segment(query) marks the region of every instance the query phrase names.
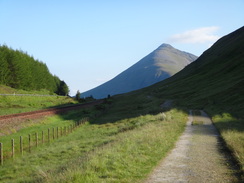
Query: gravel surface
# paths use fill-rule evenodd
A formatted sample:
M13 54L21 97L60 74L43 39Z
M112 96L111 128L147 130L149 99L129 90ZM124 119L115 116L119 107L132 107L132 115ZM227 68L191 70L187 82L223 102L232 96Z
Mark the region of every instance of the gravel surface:
M213 183L226 182L240 182L236 176L234 175L235 171L234 169L230 167L230 162L227 154L223 150L223 146L219 138L219 134L214 126L212 122L205 112L201 111L201 116L192 116L192 112L190 111L189 119L186 127L185 131L176 144L175 148L171 151L165 159L158 165L145 182L146 183L162 183L166 182L171 183L182 183L186 182L193 183L199 183L204 182L208 183L215 182ZM192 125L192 120L200 122L198 123L200 124Z

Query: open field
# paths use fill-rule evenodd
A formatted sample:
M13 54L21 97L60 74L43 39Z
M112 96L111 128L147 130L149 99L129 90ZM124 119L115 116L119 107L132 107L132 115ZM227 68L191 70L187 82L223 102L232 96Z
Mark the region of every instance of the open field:
M11 134L2 136L0 138L4 148L4 163L0 170L0 182L84 182L122 182L138 182L144 179L157 163L160 159L164 157L170 149L174 147L175 142L184 129L187 115L183 110L174 110L162 112L160 105L164 101L149 97L143 95L131 96L126 96L121 100L121 96L109 99L102 104L91 107L70 112L66 114L62 114L30 120L19 129L12 130ZM29 133L34 135L37 131L39 135L39 142L41 142L40 136L41 132L52 128L68 126L75 123L86 116L91 120L68 135L52 140L51 144L47 143L39 143L38 147L32 148L29 154L28 149L24 149L23 156L19 153L20 149L19 138L21 135L26 146ZM12 161L11 154L11 139L15 139L15 157ZM47 136L43 139L47 140Z
M73 104L78 103L69 97L59 96L0 96L0 115L12 114L24 112L28 112L42 109L49 108L55 106L65 105L69 104Z
M220 132L222 137L226 143L228 148L230 149L239 162L243 172L244 172L244 124L244 120L241 118L236 118L231 115L232 114L226 113L216 115L215 113L212 118L213 122Z
M50 94L49 92L45 90L37 91L30 91L18 90L6 86L0 85L0 94L25 94L24 96L12 95L0 95L0 115L13 114L17 113L28 112L37 110L44 109L56 106L71 104L75 104L78 102L73 99L69 97L63 96L59 96L54 94ZM34 96L36 95L51 95L49 96ZM26 94L30 94L30 96L26 96Z
M20 130L12 131L12 135L7 135L0 137L1 141L7 144L5 152L11 150L10 139L17 138L21 135L26 137L29 133L34 133L37 129L44 130L54 127L63 127L67 125L72 124L85 117L89 117L90 121L85 124L73 133L53 141L51 145L46 144L38 146L38 148L32 150L32 153L24 152L23 158L17 153L13 163L11 159L5 160L0 172L1 177L0 181L18 182L22 181L31 182L133 182L139 182L143 181L161 159L166 156L168 151L173 148L175 143L180 135L184 130L187 114L187 103L181 103L181 108L175 105L178 103L172 100L172 111L170 108L164 109L160 107L167 99L160 97L147 89L133 92L127 94L115 96L106 101L102 104L89 108L71 112L65 115L57 115L29 122ZM243 131L232 130L228 139L236 138L231 146L228 145L231 141L225 138L228 147L234 152L243 168L243 152L242 148L243 141L239 141L243 136ZM219 108L212 106L207 112L213 117L213 121L218 124L217 118L213 116L219 113ZM226 118L230 125L234 122L239 122L231 118ZM224 138L224 133L221 126L216 125ZM16 141L16 147L20 146ZM195 125L199 125L197 121Z
M19 182L23 181L30 182L122 182L126 182L139 181L146 177L147 175L157 163L174 145L178 137L184 129L187 114L179 110L172 110L164 113L146 114L145 108L131 105L131 107L137 109L131 117L125 118L115 119L119 112L130 114L131 110L120 110L120 104L115 102L100 115L102 106L96 107L90 110L85 110L71 112L65 115L54 116L46 118L38 123L23 129L11 135L2 137L4 142L16 136L28 134L37 129L45 129L54 126L60 126L70 124L86 116L92 117L90 121L67 136L57 139L50 145L45 144L39 146L30 153L25 152L23 157L16 156L14 160L6 160L0 170L0 181ZM111 116L110 110L118 113ZM158 111L161 111L158 105Z
M164 81L143 89L121 95L114 96L105 104L94 107L91 111L85 111L66 117L59 114L57 123L66 124L65 119L69 123L74 123L77 118L90 117L90 121L73 133L54 142L52 147L44 145L42 151L41 147L31 154L26 154L21 158L16 158L14 163L10 160L5 162L1 170L0 175L4 175L1 181L20 182L123 182L139 182L145 178L161 158L173 147L177 139L183 131L185 124L186 110L191 109L205 110L211 118L219 131L227 146L243 170L244 164L244 139L243 118L244 110L243 105L244 101L243 74L243 49L244 33L241 29L216 42L210 49L205 51L199 59L172 77ZM1 111L7 109L7 113L11 112L15 113L14 109L21 110L39 108L47 108L56 105L58 101L54 100L49 103L50 99L46 101L26 102L19 100L15 102L8 98L2 98L0 105ZM159 106L168 100L172 101L170 108L163 109ZM195 121L193 127L197 128L201 125L201 121ZM49 120L55 121L53 117Z
M184 130L187 114L186 106L181 105L186 108L178 108L173 100L172 103L173 110L160 108L161 104L166 100L161 99L154 95L150 95L147 90L140 92L136 91L128 94L115 96L106 101L102 104L89 108L71 112L65 115L57 115L40 119L27 124L23 129L14 131L11 135L2 136L1 140L4 144L8 144L4 151L10 151L11 147L10 141L13 137L18 139L20 135L26 138L29 133L34 133L38 128L38 133L49 128L56 127L62 127L72 124L85 117L89 117L90 121L85 124L73 133L53 141L51 146L47 144L41 145L37 148L32 150L32 153L24 152L24 156L16 155L14 162L10 159L5 160L0 174L4 176L0 180L14 182L24 181L35 182L122 182L139 182L146 178L147 176L162 158L165 157L168 151L173 148L177 139ZM239 151L234 155L242 157L242 150L235 150L244 142L240 142L232 146L233 151ZM237 132L233 130L232 134L234 137ZM243 137L242 131L237 138ZM17 153L19 145L16 141ZM242 158L238 158L239 162L243 162ZM25 176L20 177L21 173ZM215 111L212 116L217 113ZM51 177L56 177L55 180Z

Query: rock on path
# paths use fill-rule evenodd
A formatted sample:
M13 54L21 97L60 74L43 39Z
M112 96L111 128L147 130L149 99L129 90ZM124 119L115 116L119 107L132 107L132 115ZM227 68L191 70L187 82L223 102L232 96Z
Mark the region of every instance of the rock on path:
M219 134L213 124L211 120L205 112L201 111L201 116L197 116L193 117L191 110L189 117L185 131L176 144L176 146L170 153L151 174L145 182L146 183L182 183L186 182L193 183L199 183L204 182L208 183L213 182L238 182L238 178L234 176L234 170L228 166L228 159L225 154L221 150L222 146L219 139ZM193 120L201 123L192 126Z

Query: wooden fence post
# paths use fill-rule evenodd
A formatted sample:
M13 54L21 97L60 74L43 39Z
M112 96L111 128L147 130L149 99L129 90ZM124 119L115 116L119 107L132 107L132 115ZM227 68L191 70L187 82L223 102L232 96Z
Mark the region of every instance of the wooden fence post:
M50 143L50 128L48 128L48 143Z
M57 138L58 140L59 134L58 126L56 130Z
M35 133L36 139L36 147L38 147L38 133L37 132Z
M42 144L44 144L44 131L42 131Z
M53 139L55 139L55 129L53 127Z
M12 157L14 160L14 155L15 151L14 153L15 148L14 143L14 139L11 140L12 148Z
M29 149L29 153L31 153L31 135L29 133L28 137Z
M62 138L63 134L63 128L61 126L60 130L61 128L61 134L60 134Z
M3 165L3 143L0 143L0 165Z
M23 154L23 140L21 135L20 137L20 152L22 156Z

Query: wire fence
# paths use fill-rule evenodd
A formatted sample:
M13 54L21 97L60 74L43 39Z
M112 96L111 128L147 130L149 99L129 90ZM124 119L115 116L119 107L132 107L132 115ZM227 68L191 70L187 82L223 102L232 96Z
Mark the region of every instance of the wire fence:
M66 136L71 133L76 129L90 119L87 118L83 118L75 123L68 126L59 127L53 128L48 128L47 130L30 134L27 135L29 136L20 136L19 139L8 139L11 144L11 146L5 147L3 143L0 142L0 165L3 165L5 160L8 159L14 159L16 154L19 155L19 153L22 157L25 151L26 152L31 153L34 149L35 148L46 143L50 144L60 137Z
M0 96L32 96L43 97L48 96L55 97L59 95L48 95L34 94L17 94L13 93L15 94L0 94Z

